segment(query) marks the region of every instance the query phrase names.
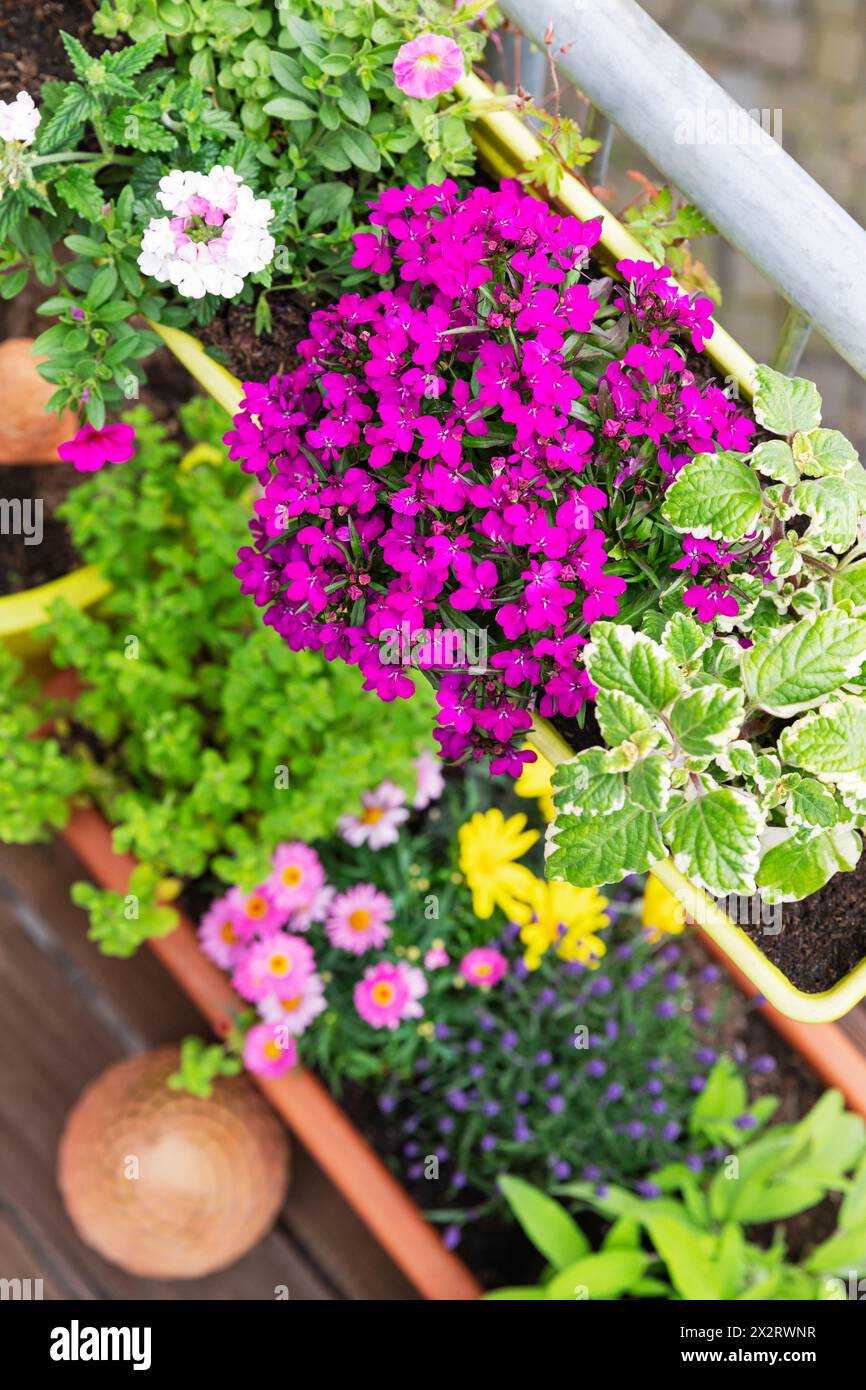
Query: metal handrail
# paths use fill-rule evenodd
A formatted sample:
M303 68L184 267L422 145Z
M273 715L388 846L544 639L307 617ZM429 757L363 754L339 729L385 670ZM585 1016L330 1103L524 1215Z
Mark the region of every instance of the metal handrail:
M532 40L542 45L549 25L553 26L557 64L596 108L639 145L667 179L707 214L722 235L750 261L792 306L795 316L789 322L788 352L797 336L802 347L804 322L814 325L860 375L866 377L866 231L661 28L632 0L499 0L502 11ZM748 137L721 143L691 142L683 136L689 117L706 130L746 132Z

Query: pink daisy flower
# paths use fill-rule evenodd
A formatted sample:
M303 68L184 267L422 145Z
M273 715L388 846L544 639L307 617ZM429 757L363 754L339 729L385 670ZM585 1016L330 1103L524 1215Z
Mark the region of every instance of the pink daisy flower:
M107 463L117 464L128 461L134 453L135 429L129 424L118 422L96 429L88 423L82 426L72 439L59 444L57 453L64 462L71 462L78 471L97 471Z
M201 919L198 928L198 937L203 953L223 970L231 970L240 959L252 934L251 929L232 906L227 895L213 903Z
M258 1003L259 1012L264 1021L275 1024L282 1024L292 1036L300 1036L315 1018L324 1011L327 1006L322 979L317 973L313 973L304 981L301 991L297 994L283 998L273 994L266 997Z
M328 884L319 889L311 901L302 909L294 913L291 920L292 930L307 931L311 924L324 922L327 916L337 890Z
M452 88L464 74L465 67L462 53L458 45L452 38L428 32L401 46L394 61L393 70L396 85L411 98L431 98Z
M235 916L239 924L249 928L248 935L254 933L260 936L266 936L283 926L288 914L277 905L268 884L261 884L247 894L237 887L231 889L225 899L228 908Z
M506 957L493 947L479 947L468 952L461 962L459 969L461 974L469 983L480 986L492 987L498 983L508 971L508 963Z
M234 971L233 985L244 998L256 1002L273 993L280 998L289 998L301 993L305 984L315 967L315 959L312 946L302 937L279 931L251 945Z
M412 805L416 809L424 809L440 797L444 789L444 778L440 761L429 749L424 749L415 760L413 765L416 773L416 790Z
M406 798L402 789L391 781L385 780L376 789L361 794L362 811L360 816L344 815L338 821L338 828L343 838L355 848L365 844L375 850L396 842L399 837L399 826L408 819L409 811L405 804Z
M306 908L325 883L324 871L317 855L312 848L301 842L279 844L272 858L273 872L267 880L267 885L275 902L288 914Z
M385 924L395 916L391 899L370 884L359 884L336 896L331 907L325 930L332 944L339 948L359 955L371 948L381 948L391 935L391 929Z
M426 952L424 958L424 966L428 971L446 967L450 962L450 958L447 952L443 947L431 946Z
M295 1065L298 1059L296 1043L283 1024L262 1023L251 1027L245 1038L242 1055L244 1064L249 1071L261 1075L273 1077L278 1076Z
M366 969L362 979L355 985L354 1002L358 1013L373 1028L387 1028L393 1032L404 1019L422 1017L423 1009L418 1000L427 993L427 983L422 971L403 962L382 962Z

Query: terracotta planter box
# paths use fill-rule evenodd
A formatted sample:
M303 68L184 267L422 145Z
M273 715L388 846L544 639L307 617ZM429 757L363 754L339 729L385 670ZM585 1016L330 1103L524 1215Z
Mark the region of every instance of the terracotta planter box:
M472 1300L483 1292L477 1280L457 1256L446 1249L438 1233L322 1085L311 1073L301 1068L276 1078L253 1077L270 1103L357 1212L395 1263L425 1298L436 1300ZM226 1035L244 1005L232 988L226 976L201 953L191 921L183 917L178 928L167 937L150 939L149 947L220 1036ZM136 863L131 855L117 855L112 848L110 826L95 809L75 810L64 833L64 839L101 886L124 894Z

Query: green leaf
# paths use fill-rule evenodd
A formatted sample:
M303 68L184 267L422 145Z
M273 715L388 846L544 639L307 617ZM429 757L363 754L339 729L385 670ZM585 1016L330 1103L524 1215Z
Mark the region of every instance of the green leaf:
M615 1299L628 1292L643 1275L652 1259L648 1253L638 1250L605 1250L579 1259L552 1278L546 1286L547 1299L558 1301L571 1301L584 1296L590 1299Z
M794 459L792 450L786 441L777 439L760 443L752 453L752 463L761 473L782 484L792 486L799 481L799 471Z
M558 765L553 775L554 803L559 810L577 816L606 815L621 808L626 797L622 773L606 771L604 766L605 752L599 748L591 748L581 752L569 761Z
M712 756L734 740L743 721L744 705L742 691L717 684L708 684L682 694L674 703L670 711L669 720L672 733L685 752L693 756Z
M860 561L836 572L831 582L831 595L834 603L840 603L846 600L850 601L856 610L866 610L866 561Z
M705 1086L692 1105L689 1120L690 1133L716 1138L715 1126L721 1123L729 1123L734 1121L748 1109L748 1090L740 1069L727 1057L722 1057L714 1064Z
M160 32L116 52L105 55L103 61L106 67L116 75L126 78L136 76L146 68L162 50L165 41L163 36Z
M548 877L569 882L578 887L593 887L620 882L626 874L646 871L651 863L665 856L665 846L659 834L654 815L633 804L612 815L580 818L560 813L548 828L546 847Z
M839 817L839 809L835 798L822 783L813 778L800 778L789 794L786 805L786 817L789 825L828 828L836 824Z
M851 548L856 538L860 507L856 490L845 478L824 477L800 482L793 490L792 501L796 508L810 517L812 524L806 536L842 555Z
M587 1254L591 1248L588 1240L574 1220L560 1203L522 1179L504 1175L498 1180L498 1185L522 1229L535 1247L556 1270L564 1269Z
M371 107L369 98L363 88L357 84L351 87L345 87L338 99L338 106L345 117L356 125L363 126L369 122L371 113Z
M677 808L666 820L664 829L676 866L698 886L704 886L717 896L724 896L730 893L752 893L755 889L754 875L758 866L760 853L759 840L764 821L756 800L745 793L726 787L701 795Z
M352 203L353 191L349 184L339 181L326 181L314 185L307 190L300 201L299 207L304 216L304 227L307 232L314 230L323 225L334 223Z
M482 1295L482 1301L518 1301L539 1300L543 1301L547 1299L547 1293L544 1286L532 1285L530 1286L511 1286L487 1292Z
M756 388L753 403L753 412L758 423L771 433L786 436L790 436L799 431L810 431L821 423L821 397L813 383L805 379L787 377L764 365L759 365L755 372Z
M700 655L710 646L710 639L705 629L684 613L677 612L668 621L661 638L662 644L677 664L688 671L698 669Z
M804 843L798 836L791 836L766 851L761 861L756 878L756 883L766 901L771 904L798 901L820 890L838 872L846 872L854 869L859 859L862 845L859 835L849 828L840 826L818 834Z
M610 690L600 689L597 694L594 711L603 738L610 747L614 747L631 738L634 733L652 728L652 719L644 707L636 700L618 690Z
M80 165L72 165L67 166L61 178L56 181L55 188L68 207L89 221L95 222L100 219L105 199L91 172Z
M718 1263L714 1262L707 1250L707 1239L681 1221L663 1214L647 1216L646 1225L653 1245L666 1264L670 1279L680 1297L686 1300L715 1301L725 1298L725 1284L723 1272Z
M846 1277L852 1272L859 1276L866 1271L866 1220L856 1227L837 1232L812 1250L803 1262L805 1268L814 1273Z
M772 630L742 654L741 663L744 686L749 699L768 712L784 717L814 706L858 674L866 657L866 621L851 616L837 607L808 615L794 624Z
M85 302L88 308L96 309L111 297L117 285L118 277L115 267L109 264L99 268L95 274L85 297Z
M807 714L783 730L779 742L782 760L824 779L844 785L860 785L866 777L866 705L862 700L848 698L833 701Z
M85 89L77 85L70 85L57 109L39 131L38 148L42 153L51 153L68 145L73 144L80 128L93 108L93 100Z
M316 110L298 98L287 96L278 96L266 102L262 108L266 114L288 122L316 119Z
M596 621L591 630L592 641L584 649L585 666L592 680L600 689L624 693L651 711L661 712L669 705L683 685L683 675L667 651L644 634L626 626Z
M840 476L846 473L860 458L853 444L838 430L818 429L798 432L793 439L793 456L800 471L812 477L819 477L829 475Z
M629 773L627 784L629 801L646 810L658 814L664 814L668 809L671 786L671 763L667 756L658 752L652 752L634 766Z
M61 29L59 32L61 40L75 75L81 81L86 80L89 71L92 66L99 66L97 59L90 56L78 39Z
M343 126L338 133L338 137L341 147L350 161L352 165L364 171L373 173L378 172L381 166L381 157L372 139L366 132Z
M698 455L679 472L667 493L662 508L662 514L675 529L689 533L697 537L735 542L755 529L761 513L762 494L760 484L753 469L745 460L746 456L730 452Z

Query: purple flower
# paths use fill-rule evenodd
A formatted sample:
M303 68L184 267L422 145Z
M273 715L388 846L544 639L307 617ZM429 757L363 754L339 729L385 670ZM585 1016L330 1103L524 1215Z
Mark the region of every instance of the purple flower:
M635 1191L641 1196L652 1199L662 1196L662 1189L658 1185L649 1180L640 1180L635 1185Z
M547 1107L551 1114L559 1115L566 1109L566 1102L565 1097L560 1094L556 1094L549 1097L546 1103Z
M610 1084L604 1092L604 1099L610 1102L616 1102L620 1100L624 1094L624 1088L621 1083L614 1082Z
M606 1075L607 1067L604 1061L600 1059L593 1059L587 1064L586 1071L587 1076L596 1079Z
M451 1224L446 1226L443 1232L443 1242L446 1248L453 1250L459 1245L461 1238L461 1229L455 1224Z
M97 471L107 463L116 464L128 461L134 454L135 429L132 425L117 422L98 429L89 424L82 426L71 440L61 443L56 451L63 462L71 462L77 471Z
M752 1071L758 1074L768 1074L774 1071L777 1065L775 1058L767 1054L763 1054L753 1058L750 1063L750 1067Z

